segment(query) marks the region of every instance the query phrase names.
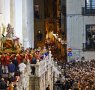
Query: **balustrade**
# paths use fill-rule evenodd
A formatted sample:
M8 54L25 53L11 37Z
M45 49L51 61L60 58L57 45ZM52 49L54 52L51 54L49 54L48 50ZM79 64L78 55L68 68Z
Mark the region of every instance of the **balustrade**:
M41 60L37 60L37 63L35 64L30 64L32 65L30 66L35 68L35 72L34 75L39 77L44 73L50 68L52 67L54 72L57 72L55 73L60 74L60 71L58 70L58 66L55 61L54 62L52 56L51 51L49 51L49 55L48 56L44 56L43 60L39 61Z
M30 65L29 61L26 66L26 68L24 72L21 72L20 76L20 80L18 82L17 90L29 90L29 79L31 72Z
M49 51L49 55L47 56L44 55L43 61L42 59L41 61L39 60L38 59L36 64L30 64L32 65L30 66L35 68L35 72L34 75L39 77L44 73L48 70L47 69L51 67L51 63L52 63L51 59L52 53L51 55L51 51Z
M21 78L20 76L21 79L18 83L18 87L19 89L17 90L23 90L23 89L25 90L29 90L29 85L30 87L29 80L31 75L32 80L34 77L34 80L37 80L35 78L38 78L36 77L41 78L40 80L46 79L42 77L46 77L43 75L47 74L47 80L44 82L47 82L49 85L51 83L53 79L49 79L52 78L53 74L54 71L57 77L60 73L61 73L57 64L54 60L53 61L52 55L50 50L49 53L46 57L45 54L43 60L37 60L37 63L35 64L31 64L28 62L26 66L26 72L21 74ZM32 76L31 72L33 72L34 69L34 72ZM32 67L33 70L31 70ZM47 85L44 87L45 88ZM27 89L25 88L28 87ZM33 82L35 83L35 81ZM36 88L35 86L34 88ZM52 86L51 87L52 89Z

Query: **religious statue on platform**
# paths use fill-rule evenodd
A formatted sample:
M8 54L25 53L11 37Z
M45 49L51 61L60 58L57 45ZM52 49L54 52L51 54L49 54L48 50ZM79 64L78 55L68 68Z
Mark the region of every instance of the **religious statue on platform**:
M9 24L8 24L6 29L5 27L5 31L3 27L3 31L2 34L3 38L7 38L6 39L2 41L3 45L3 50L6 49L12 49L13 47L13 39L12 41L13 33L13 29L11 25ZM6 34L5 35L5 33L6 33Z
M18 50L16 51L21 51L21 46L20 45L19 38L15 36L14 35L14 29L9 23L6 28L2 23L2 28L1 32L2 30L1 35L1 41L0 39L1 43L1 49L4 50L16 50L14 51Z
M13 34L13 29L11 25L9 23L7 27L7 32L6 37L8 38L12 38L14 33Z

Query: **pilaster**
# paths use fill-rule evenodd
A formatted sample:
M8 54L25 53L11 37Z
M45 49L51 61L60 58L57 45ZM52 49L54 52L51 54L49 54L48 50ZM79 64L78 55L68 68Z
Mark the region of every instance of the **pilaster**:
M15 1L14 0L10 0L10 23L12 26L13 28L14 26L14 18L15 16L14 17L15 13L15 8L14 10L15 6Z
M6 27L9 22L10 24L10 0L4 0L4 15L5 25Z
M34 5L32 4L34 4L33 0L27 0L27 28L28 34L28 38L29 42L28 40L29 44L29 48L30 47L34 48L34 7L33 9Z
M15 35L20 38L20 41L23 45L23 39L22 26L22 15L23 17L22 12L23 12L22 9L22 4L23 0L15 0L15 9L14 7L15 13L15 27L14 32L15 30Z

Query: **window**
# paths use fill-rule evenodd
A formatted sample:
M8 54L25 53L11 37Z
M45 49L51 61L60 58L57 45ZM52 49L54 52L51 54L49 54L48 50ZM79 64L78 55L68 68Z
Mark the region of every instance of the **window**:
M82 7L82 14L85 15L95 15L95 0L85 0L85 7Z
M86 0L86 5L87 9L90 9L90 0Z
M95 9L95 0L86 0L86 9Z
M86 25L86 49L89 50L95 50L95 25Z

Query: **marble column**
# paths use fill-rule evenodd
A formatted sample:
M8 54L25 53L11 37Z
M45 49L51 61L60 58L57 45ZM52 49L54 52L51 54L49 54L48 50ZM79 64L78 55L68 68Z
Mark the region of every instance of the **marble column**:
M2 14L2 0L0 0L0 14Z
M34 5L33 0L27 0L27 26L28 38L27 36L28 40L28 43L27 41L28 47L34 48L34 7L33 3Z
M14 0L10 0L10 23L12 26L13 28L14 26L14 20L15 8L14 10L15 6L15 1Z
M23 15L22 18L22 22L23 36L23 45L25 49L31 47L29 48L34 48L34 13L33 4L33 0L23 0L22 5L22 9L23 13L22 11Z
M5 24L4 21L5 23L4 18L4 10L5 12L4 8L5 10L4 0L0 0L0 39L2 36L2 27L3 29L2 23L5 27Z
M2 0L0 0L0 29L1 29L2 17L2 3L3 5Z
M20 42L21 42L25 49L31 47L29 48L34 48L34 13L33 4L33 0L15 0L15 6L14 11L15 9L15 16L14 14L15 18L15 25L14 23L15 29L15 35L20 38Z
M23 10L22 14L23 12L22 21L23 22L22 25L23 33L22 31L23 34L23 38L24 36L23 41L23 45L25 49L26 49L28 45L27 44L28 40L27 36L28 38L27 33L27 0L23 0L22 5L22 12Z
M23 0L15 0L15 8L14 6L15 14L15 20L14 18L15 22L14 26L15 36L16 36L20 38L20 41L23 45L23 39L22 26L22 15L23 17L22 12L23 12L22 9L22 4Z
M4 15L5 25L6 27L9 22L10 24L10 0L4 0Z

